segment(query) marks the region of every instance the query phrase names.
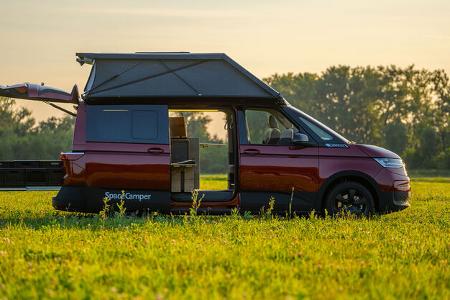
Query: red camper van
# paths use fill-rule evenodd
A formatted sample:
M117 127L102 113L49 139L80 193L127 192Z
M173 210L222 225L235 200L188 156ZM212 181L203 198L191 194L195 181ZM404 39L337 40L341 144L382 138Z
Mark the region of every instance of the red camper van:
M191 191L198 188L201 174L199 151L209 145L200 142L198 136L189 136L186 129L186 115L198 112L215 112L222 113L226 132L224 169L227 174L227 186L219 190L198 190L202 198L200 211L211 213L226 213L236 207L243 211L258 212L267 205L271 197L276 200L274 210L281 213L292 211L299 213L326 210L333 214L344 211L360 215L396 211L409 207L410 182L401 158L393 152L374 146L353 143L318 121L292 106L278 93L224 54L159 53L109 54L79 53L77 59L79 63L92 65L90 75L81 98L76 88L70 93L39 85L25 84L10 86L0 86L0 96L45 101L56 107L61 103L74 103L76 121L71 152L61 153L61 161L13 161L0 163L1 189L42 189L60 186L59 192L53 200L53 206L60 211L97 212L103 208L103 199L107 196L113 203L123 199L128 211L159 211L165 213L184 213L192 206Z

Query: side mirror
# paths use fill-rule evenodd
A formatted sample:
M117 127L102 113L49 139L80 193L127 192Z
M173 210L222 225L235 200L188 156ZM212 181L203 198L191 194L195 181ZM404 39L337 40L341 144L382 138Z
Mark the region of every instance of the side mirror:
M310 141L309 137L305 134L301 133L295 133L292 140L293 144L296 145L309 146L314 145L314 143Z

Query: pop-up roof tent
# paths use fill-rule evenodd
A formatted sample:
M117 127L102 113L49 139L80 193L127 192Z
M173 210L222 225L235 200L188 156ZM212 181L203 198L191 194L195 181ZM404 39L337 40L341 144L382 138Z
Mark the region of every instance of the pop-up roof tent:
M285 102L279 93L257 78L226 55L221 53L199 54L184 52L154 53L147 53L114 54L77 53L77 61L82 65L86 63L92 65L91 72L82 97L87 103L94 103L101 100L114 99L125 102L129 99L145 98L152 99L228 99L273 101L280 103ZM42 84L23 83L15 85L4 86L0 85L0 96L40 101L44 101L55 107L51 102L77 104L80 99L76 85L70 93Z
M111 54L77 53L77 61L81 64L87 63L93 65L83 96L87 102L93 101L104 98L191 98L218 98L263 99L279 101L283 99L279 93L257 78L225 54L198 54L181 52L183 53L146 53L124 54Z

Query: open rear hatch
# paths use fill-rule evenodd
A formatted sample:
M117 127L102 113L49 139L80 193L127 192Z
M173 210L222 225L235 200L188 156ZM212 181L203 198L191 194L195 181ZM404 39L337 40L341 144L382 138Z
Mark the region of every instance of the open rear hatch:
M0 85L0 96L6 97L47 102L64 103L71 103L78 104L79 98L79 93L78 88L75 84L70 94L69 93L60 89L47 86L40 84L23 83L7 86Z

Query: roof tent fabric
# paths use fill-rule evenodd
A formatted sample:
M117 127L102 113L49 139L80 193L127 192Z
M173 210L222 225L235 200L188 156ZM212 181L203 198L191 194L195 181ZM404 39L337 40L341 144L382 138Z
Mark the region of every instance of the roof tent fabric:
M85 88L84 98L112 98L116 97L131 98L171 98L175 97L198 98L252 98L281 100L282 98L279 93L271 88L224 54L163 53L108 54L82 53L77 53L77 59L81 64L86 63L93 64L88 82Z

